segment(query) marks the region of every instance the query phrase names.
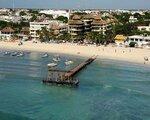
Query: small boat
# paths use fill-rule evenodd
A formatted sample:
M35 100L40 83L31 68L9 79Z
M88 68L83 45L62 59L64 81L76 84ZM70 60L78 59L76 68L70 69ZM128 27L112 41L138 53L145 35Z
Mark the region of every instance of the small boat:
M14 52L10 55L14 56L17 56L18 52Z
M54 63L55 62L59 62L60 60L60 58L58 56L57 58L53 58Z
M22 53L19 53L15 56L19 57L23 57L24 55L24 53L20 52Z
M12 54L8 51L4 52L4 55L8 55Z
M41 57L44 58L48 57L48 54L46 53Z
M49 67L53 67L57 66L57 63L50 63L46 65Z
M73 61L69 60L68 62L68 59L65 63L66 67L68 65L73 64Z

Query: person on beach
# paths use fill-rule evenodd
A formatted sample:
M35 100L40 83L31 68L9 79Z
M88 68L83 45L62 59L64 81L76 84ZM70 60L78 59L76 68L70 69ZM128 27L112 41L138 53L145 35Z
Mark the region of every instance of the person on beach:
M144 63L145 65L147 61L149 61L148 57L145 56L144 59Z

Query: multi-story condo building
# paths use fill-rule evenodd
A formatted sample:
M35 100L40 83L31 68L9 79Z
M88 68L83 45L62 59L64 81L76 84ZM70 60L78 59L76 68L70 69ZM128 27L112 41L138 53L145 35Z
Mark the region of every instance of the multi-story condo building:
M78 36L82 36L84 33L84 23L78 15L77 15L73 16L73 17L70 21L69 19L68 26L69 24L68 28L69 26L69 31L68 31L71 35L72 39L78 39Z
M92 31L94 32L98 32L104 34L106 33L106 31L111 29L111 23L113 22L109 21L106 21L102 20L99 14L86 14L86 15L79 17L81 16L75 15L71 18L73 19L70 19L68 23L69 27L69 32L71 35L73 39L78 39L78 35L80 38L80 35L83 35L87 33Z
M92 24L92 31L94 32L98 32L104 34L105 34L106 30L110 29L110 24L100 18L100 16L94 16L94 18Z
M42 30L43 27L49 28L49 22L47 21L44 21L40 22L30 22L30 35L32 39L36 39L40 37L39 36L37 32L41 30Z
M84 32L86 32L86 33L91 31L92 29L92 25L91 27L93 19L91 15L88 14L84 16L82 22L83 20L84 26Z
M63 23L59 21L55 20L50 20L46 21L42 21L30 22L30 35L32 39L38 39L39 38L38 31L42 30L42 28L46 27L48 31L49 30L52 30L50 29L57 31L58 33L62 32L67 31L67 27L66 24Z

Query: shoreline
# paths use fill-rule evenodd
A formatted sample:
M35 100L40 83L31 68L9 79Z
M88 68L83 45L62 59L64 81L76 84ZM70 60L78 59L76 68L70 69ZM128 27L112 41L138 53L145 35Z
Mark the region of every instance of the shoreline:
M98 55L98 60L99 58L101 59L118 60L124 62L129 62L139 64L144 64L144 61L146 65L150 65L150 51L149 49L131 48L118 47L106 46L108 47L102 46L98 46L98 47L93 45L87 46L79 45L68 43L57 44L53 43L47 44L49 43L32 43L31 41L23 42L23 45L19 46L18 43L19 42L5 42L1 41L0 44L0 48L4 50L25 51L40 52L44 52L51 53L71 55L75 56L84 57L90 57L94 55ZM145 62L144 59L144 57L148 57L149 59L149 61Z

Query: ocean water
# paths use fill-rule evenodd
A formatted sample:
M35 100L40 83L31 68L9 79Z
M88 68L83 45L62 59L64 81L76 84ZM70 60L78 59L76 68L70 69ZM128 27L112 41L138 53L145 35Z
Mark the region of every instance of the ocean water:
M46 76L47 72L46 64L52 61L53 53L47 58L41 58L42 53L33 53L26 53L24 57L20 57L4 56L0 53L0 120L150 120L150 67L146 66L138 65L130 63L108 60L101 59L97 60L87 67L76 76L80 81L79 87L75 88L64 86L59 86L45 85L41 83L42 79ZM61 61L58 67L66 70L70 69L86 59L72 56L61 55ZM75 63L71 66L65 67L64 64L65 59L74 60Z

